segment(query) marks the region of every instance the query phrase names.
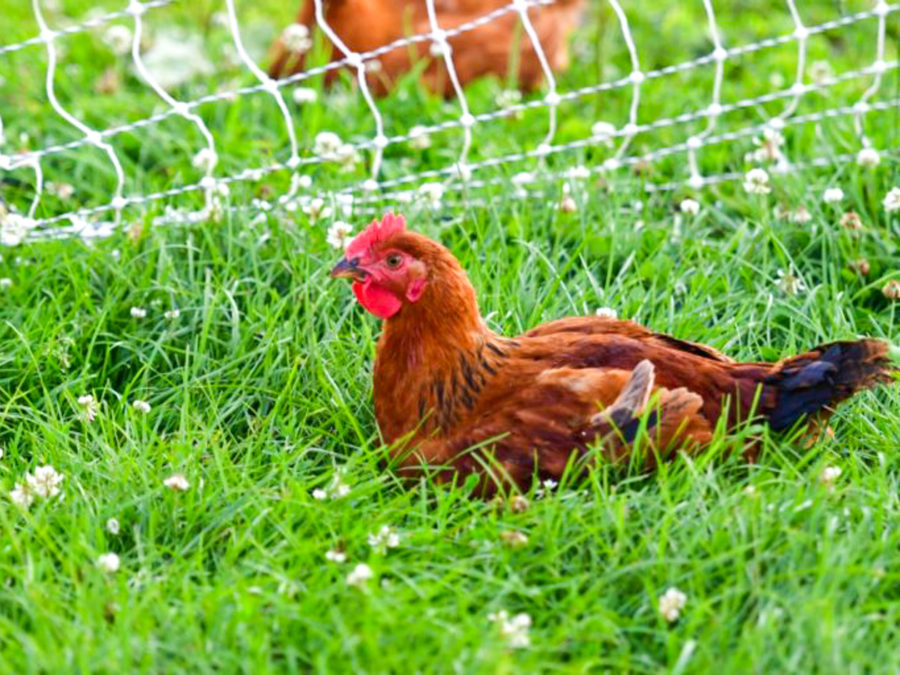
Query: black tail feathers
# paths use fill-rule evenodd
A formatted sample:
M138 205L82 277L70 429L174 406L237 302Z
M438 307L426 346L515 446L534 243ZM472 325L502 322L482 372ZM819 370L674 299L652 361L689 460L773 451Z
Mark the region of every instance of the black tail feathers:
M822 412L830 412L831 408L859 391L892 381L897 369L889 354L890 346L887 342L875 339L865 339L857 341L833 342L816 348L806 353L782 361L764 382L775 389L775 404L768 414L769 425L775 430L783 430L790 427L803 417Z

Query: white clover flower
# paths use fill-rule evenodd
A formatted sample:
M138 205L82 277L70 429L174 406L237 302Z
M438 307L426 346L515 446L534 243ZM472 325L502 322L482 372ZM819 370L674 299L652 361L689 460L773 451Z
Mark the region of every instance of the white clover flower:
M330 550L325 553L325 559L332 562L341 563L345 562L347 557L345 552L336 548L335 550Z
M523 198L527 196L528 194L526 186L534 182L535 180L535 176L532 172L523 171L512 176L511 181L515 188L515 195L518 197Z
M469 164L460 162L457 162L451 169L450 175L455 179L465 182L471 180L473 171Z
M326 204L324 199L317 197L311 200L307 205L303 207L303 210L309 219L310 224L314 224L320 220L331 216L332 212L332 208Z
M742 491L745 496L750 497L755 497L757 494L757 488L752 484L744 487Z
M315 102L318 98L318 94L315 89L307 87L296 87L292 92L292 97L295 103L299 105Z
M792 222L799 224L804 224L809 223L812 219L812 215L808 209L805 206L801 205L788 214L788 219Z
M745 176L743 186L746 191L751 194L765 195L771 192L771 188L768 174L764 169L758 168L754 168L747 172Z
M488 614L488 620L496 624L500 627L501 636L506 640L507 646L513 649L520 649L529 647L531 645L529 631L533 621L527 613L520 613L510 618L508 613L504 610Z
M786 271L780 268L777 272L777 285L785 294L794 296L806 290L806 284L800 276L792 271Z
M145 308L134 306L130 308L130 314L133 318L138 319L142 319L146 317L147 313Z
M359 563L354 568L346 577L346 584L360 588L364 588L366 584L374 575L372 570L366 563Z
M109 518L106 523L106 530L110 533L114 535L118 535L120 531L120 525L119 521L115 518Z
M16 246L22 243L26 239L28 232L36 227L36 222L31 218L15 213L5 213L0 210L0 244L7 246Z
M691 198L685 198L679 205L679 210L683 213L693 216L698 215L700 208L700 204L695 200Z
M535 182L536 178L535 174L531 172L524 171L516 174L512 176L511 180L514 184L519 185L523 185Z
M13 490L9 492L9 497L12 502L18 506L26 509L30 507L34 500L35 495L33 491L27 483L15 483Z
M389 549L396 548L399 546L400 540L399 534L390 527L386 525L380 528L377 532L368 536L368 544L377 551L384 553Z
M49 181L45 184L44 188L47 193L64 201L69 199L73 196L75 191L73 185L66 183L60 183Z
M541 483L541 487L535 491L535 497L539 499L543 497L550 492L552 492L558 485L557 481L550 479L546 479Z
M317 488L312 491L313 498L317 500L324 500L328 498L337 499L347 496L350 492L350 487L343 482L344 468L335 469L334 475L326 489Z
M509 108L521 102L522 96L521 92L517 89L508 89L500 91L496 96L494 101L499 108Z
M13 281L9 278L5 277L0 279L0 290L5 290L11 288L13 285Z
M174 320L179 318L181 314L179 308L174 308L166 311L164 314L165 319Z
M218 162L218 158L217 154L213 149L206 147L196 152L192 159L192 166L207 173L211 172Z
M529 539L527 535L518 531L503 531L499 534L502 543L509 548L521 548L528 544Z
M146 414L150 412L151 406L148 402L141 400L135 400L132 404L133 409L138 412L142 414Z
M851 211L843 214L840 220L840 225L849 230L854 231L862 229L862 222L860 217L856 212Z
M108 27L104 33L103 40L113 53L119 56L127 55L130 51L132 46L132 32L130 28L124 25L116 24Z
M834 484L841 475L842 471L840 467L834 466L829 466L824 468L820 477L821 482L827 487L833 487Z
M894 212L900 210L900 187L893 187L884 198L882 203L886 212Z
M773 215L776 219L783 220L789 219L792 212L786 205L778 203L773 209Z
M51 498L58 495L60 491L59 486L65 477L56 471L51 465L44 465L36 468L33 474L26 474L25 479L31 492L36 495L46 498Z
M433 208L437 208L441 206L443 196L445 192L444 184L431 182L422 184L418 189L417 193L421 201Z
M868 275L871 270L870 262L865 258L860 258L849 262L848 265L851 269L864 276Z
M785 142L783 135L776 128L768 127L763 130L761 137L754 139L754 144L758 146L756 150L747 155L747 160L753 162L781 162L785 159L781 149Z
M417 125L411 128L408 133L410 139L409 144L412 148L421 150L429 148L431 145L431 139L427 132L427 128L423 126Z
M612 147L612 139L615 135L617 131L616 125L603 121L598 121L593 124L591 128L592 136L603 142L608 146Z
M282 44L287 50L296 54L301 54L309 50L312 46L309 30L304 24L294 23L287 26L281 33L281 40Z
M530 646L530 641L529 630L532 624L531 618L528 614L520 613L513 617L502 627L501 632L507 640L509 647L516 649L526 648Z
M675 622L679 618L681 610L685 607L687 596L675 587L670 587L663 595L659 597L659 611L669 623Z
M180 473L177 473L170 476L163 481L164 485L174 491L185 491L189 489L190 485L184 475Z
M822 472L819 479L828 492L833 492L835 489L835 484L842 473L841 467L833 466L827 466Z
M314 140L313 152L325 160L333 160L337 158L337 154L343 144L341 138L335 133L328 131L322 131L317 134Z
M100 555L97 560L97 566L103 571L107 573L114 573L118 571L120 567L120 560L117 554L111 552Z
M900 281L894 279L889 281L883 286L882 291L883 295L888 299L892 300L896 300L900 299Z
M877 150L873 148L862 148L857 155L857 164L862 167L867 168L873 168L879 165L881 158Z
M569 168L566 172L566 177L571 180L585 180L590 178L591 172L588 168L582 165Z
M93 396L88 394L77 397L77 402L81 409L80 417L87 422L93 422L95 419L99 411L99 402L96 401Z
M328 244L334 248L343 250L349 243L352 239L353 226L348 223L343 221L335 221L328 230L326 240Z
M573 213L577 211L578 207L576 202L574 198L569 194L565 194L560 201L558 209L562 212L567 213Z
M615 309L608 307L601 307L594 312L597 317L612 319L618 319L618 313Z
M528 510L530 506L529 501L523 495L514 495L509 502L509 507L512 512L517 513L522 513Z
M842 189L837 187L826 189L823 194L823 201L827 204L836 204L840 202L844 199L844 193Z
M360 162L361 158L355 146L349 143L345 143L340 146L334 156L334 161L341 165L343 172L352 171L356 166Z

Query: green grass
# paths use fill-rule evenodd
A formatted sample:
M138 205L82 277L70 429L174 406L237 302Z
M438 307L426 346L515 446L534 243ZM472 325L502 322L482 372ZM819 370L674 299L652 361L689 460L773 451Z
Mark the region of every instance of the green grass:
M371 407L371 363L379 327L327 273L337 254L325 244L326 224L274 213L259 223L237 208L220 223L122 233L98 242L49 242L2 250L0 304L0 672L661 672L896 672L900 666L900 531L898 390L862 394L834 417L836 437L807 448L753 429L736 438L720 436L707 455L674 461L653 474L605 466L568 479L521 514L469 499L461 490L422 484L408 490L386 471ZM730 184L696 193L702 212L676 223L675 204L688 193L645 195L638 177L606 189L594 181L575 191L577 213L560 213L553 185L542 199L516 200L503 188L488 192L485 206L407 207L411 226L449 245L470 273L489 324L508 335L550 319L608 306L659 331L714 345L739 359L773 359L828 340L865 335L900 339L900 315L880 289L900 272L900 219L882 209L881 199L899 180L895 160L887 153L875 171L852 166L779 178L769 197L749 197ZM0 65L0 74L23 83L0 98L8 138L27 131L36 146L77 137L48 111L40 83L41 62L20 52ZM189 160L198 143L181 129L162 127L120 145L134 190L157 189L196 179ZM243 166L284 150L266 100L253 98L214 119L221 155ZM650 65L704 47L700 9L649 13L633 27ZM92 97L89 86L108 63L93 59L97 40L86 35L69 53L82 65L64 83L106 127L135 100L152 107L153 96L129 76L116 96ZM590 55L563 77L564 88L597 81L624 64L612 14L596 8L581 40ZM302 111L304 144L325 127L362 140L372 131L360 98L341 87L327 96L341 115L339 126L319 105ZM451 116L455 105L427 97L411 82L382 104L397 128ZM63 496L19 510L5 495L27 472L45 463L64 473ZM110 175L103 162L71 159L49 178L76 184L75 207L108 197ZM492 156L542 137L543 112L477 135L475 155ZM852 151L856 146L849 124L829 123L792 141L796 157ZM443 165L457 153L458 137L449 132L425 154L389 153L386 176ZM752 21L724 20L734 44L792 25L771 2L756 2ZM647 121L708 102L709 90L682 85L649 98L641 113ZM531 615L530 648L510 651L487 614L501 610ZM838 71L856 67L868 34L851 32L845 42L822 44ZM584 133L606 102L564 111L561 140ZM743 69L728 80L737 98L772 89L759 70ZM672 585L688 595L680 620L669 625L657 611L658 597ZM748 142L707 155L708 168L742 168ZM313 178L316 194L365 177L320 167ZM381 555L366 538L385 524L401 533L400 547ZM481 82L469 91L475 111L491 109L499 82ZM317 501L311 491L329 486L338 469L352 492L342 499ZM735 451L750 433L763 434L759 463L748 466ZM777 203L809 208L811 223L791 223L771 215ZM8 42L34 34L27 7L13 12ZM877 148L897 145L889 114L869 131ZM362 561L376 572L365 591L346 585L347 574ZM807 290L790 296L778 286L778 269L802 275ZM102 402L96 421L82 422L76 398L87 393ZM28 189L6 183L0 195L12 205L27 205ZM838 226L843 211L858 211L865 226L857 235ZM109 550L122 557L118 573L103 573L95 560ZM847 195L839 208L821 203L825 186L841 186ZM256 186L232 190L231 205L242 206L263 190ZM185 474L191 489L175 493L162 483L176 471ZM206 17L211 3L197 3L172 21ZM827 465L843 470L832 491L819 480ZM872 265L866 278L849 271L848 262L864 256ZM820 3L821 20L859 6ZM559 164L602 161L602 151L568 156ZM506 530L526 533L524 548L503 546ZM340 547L348 553L345 563L326 562L325 552ZM790 74L791 49L770 57ZM138 398L153 405L146 416L130 406ZM896 74L890 75L882 95L896 95ZM109 517L122 523L119 535L105 530ZM668 139L665 135L644 140L650 150ZM147 308L146 319L131 318L131 307ZM59 212L48 200L37 215ZM281 6L274 26L291 13Z

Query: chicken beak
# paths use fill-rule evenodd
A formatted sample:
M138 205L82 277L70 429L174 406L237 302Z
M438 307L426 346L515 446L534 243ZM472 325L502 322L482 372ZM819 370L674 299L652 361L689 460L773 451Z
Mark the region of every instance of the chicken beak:
M350 278L356 281L361 281L365 279L367 273L364 269L360 268L357 259L348 260L346 258L341 260L338 264L333 267L330 274L331 278Z

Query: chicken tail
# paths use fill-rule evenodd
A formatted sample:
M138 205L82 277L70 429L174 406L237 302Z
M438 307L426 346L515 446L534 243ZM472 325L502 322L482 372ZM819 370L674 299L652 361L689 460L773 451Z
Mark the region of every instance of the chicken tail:
M860 391L894 381L898 371L896 363L892 360L891 347L887 342L875 339L865 339L857 341L842 341L825 344L803 354L786 359L776 365L774 370L763 382L775 391L775 403L767 413L768 423L775 431L788 429L803 417L827 415L831 413L834 406Z

